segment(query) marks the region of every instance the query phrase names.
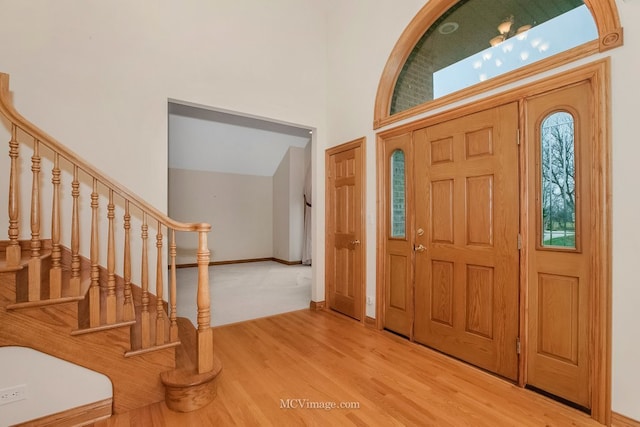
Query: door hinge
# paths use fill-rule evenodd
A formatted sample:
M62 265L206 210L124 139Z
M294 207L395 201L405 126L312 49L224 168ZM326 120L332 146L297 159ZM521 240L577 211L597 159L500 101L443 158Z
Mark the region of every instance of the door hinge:
M516 353L519 354L521 353L521 342L519 337L517 337L516 340Z
M520 143L520 131L518 128L516 134L517 145L520 145L521 141Z
M517 240L517 249L520 250L522 249L522 237L520 233L518 233Z

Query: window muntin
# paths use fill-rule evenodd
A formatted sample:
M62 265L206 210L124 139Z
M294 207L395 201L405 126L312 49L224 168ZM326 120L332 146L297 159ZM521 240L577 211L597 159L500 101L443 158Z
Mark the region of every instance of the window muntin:
M401 150L397 149L390 155L390 217L391 219L390 224L391 228L390 233L391 238L406 238L406 187L405 164L405 153Z
M575 142L574 138L575 130L573 115L565 111L559 111L548 115L540 124L540 186L539 190L541 203L540 210L541 219L540 242L541 246L547 248L559 248L576 249L576 232L579 219L576 214L576 186Z
M394 114L511 71L598 38L597 27L588 9L581 0L541 0L524 2L516 0L507 0L499 2L492 0L462 0L445 12L425 33L416 45L405 63L396 82L391 101L390 114ZM490 41L500 35L497 27L508 18L511 23L506 40L496 46L490 47Z

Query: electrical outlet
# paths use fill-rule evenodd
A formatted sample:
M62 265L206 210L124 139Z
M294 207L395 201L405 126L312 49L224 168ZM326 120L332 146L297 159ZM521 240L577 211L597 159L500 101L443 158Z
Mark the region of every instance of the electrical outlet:
M27 398L27 388L26 384L18 385L2 389L0 389L0 405L8 404L9 403L22 400Z

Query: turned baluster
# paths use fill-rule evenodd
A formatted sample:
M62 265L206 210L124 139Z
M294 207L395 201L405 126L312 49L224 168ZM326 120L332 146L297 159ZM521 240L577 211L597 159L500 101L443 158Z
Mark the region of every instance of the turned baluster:
M71 269L69 291L71 296L79 296L80 292L80 280L81 282L80 272L79 235L80 231L79 222L79 197L80 193L79 188L80 185L78 177L78 166L74 165L73 171L72 192L72 209L71 232Z
M52 222L51 226L52 244L52 248L51 259L52 263L49 275L49 288L50 298L61 298L62 278L61 253L60 240L61 215L60 210L60 196L61 172L59 166L59 153L54 153L54 166L52 172L53 195L52 196Z
M89 311L90 327L96 327L100 325L101 318L100 313L100 303L99 262L99 238L98 209L99 205L98 200L99 196L98 191L98 182L95 177L93 180L93 190L91 194L91 205L92 213L91 228L90 251L90 261L91 265L90 270Z
M8 211L9 219L8 236L9 240L6 252L6 262L8 267L19 266L21 257L21 250L19 242L19 213L18 170L19 144L17 140L17 126L12 123L11 139L9 143L10 169L8 204Z
M156 345L162 345L165 341L165 320L163 300L163 288L164 284L163 279L163 273L162 250L163 244L162 225L159 220L157 224L156 245L157 250L156 275L156 341Z
M42 244L40 238L40 181L41 159L39 153L39 142L36 138L34 142L31 171L32 171L32 183L31 206L31 243L30 241L31 258L39 258L41 254L41 250Z
M124 293L124 312L123 316L125 321L135 320L135 311L132 297L131 278L131 249L130 240L131 218L129 207L129 202L127 199L125 202L124 227L125 232L124 237L124 259L123 263Z
M115 231L114 227L115 211L115 206L113 200L113 190L109 189L109 201L107 209L108 227L107 267L107 285L106 308L106 320L107 324L112 324L116 322L116 289L115 266Z
M41 159L39 153L39 141L35 138L34 144L31 169L32 173L32 187L31 200L30 223L31 228L30 257L28 275L28 301L37 301L41 299L41 286L42 282L41 275L41 251L42 243L40 239L40 181Z
M177 311L177 289L176 266L177 245L175 239L175 229L171 229L170 256L170 331L170 341L173 342L178 341Z
M141 342L142 348L146 348L150 346L151 341L150 336L149 299L148 284L148 250L147 246L148 242L148 227L146 217L146 213L143 212L142 227L142 250L141 273L141 279L142 295L141 300L142 304L141 311Z
M197 319L198 326L197 331L198 355L198 373L203 373L210 372L213 368L213 339L212 330L210 324L210 305L209 286L208 271L210 256L207 244L207 232L203 231L199 231L199 243L197 255L198 273L197 306L198 310Z

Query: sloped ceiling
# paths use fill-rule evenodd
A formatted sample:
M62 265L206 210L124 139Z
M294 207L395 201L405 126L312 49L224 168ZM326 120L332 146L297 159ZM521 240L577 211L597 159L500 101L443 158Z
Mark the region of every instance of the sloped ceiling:
M265 176L272 176L286 153L290 146L305 147L311 139L310 129L212 110L170 102L169 107L169 168Z

